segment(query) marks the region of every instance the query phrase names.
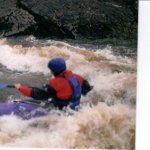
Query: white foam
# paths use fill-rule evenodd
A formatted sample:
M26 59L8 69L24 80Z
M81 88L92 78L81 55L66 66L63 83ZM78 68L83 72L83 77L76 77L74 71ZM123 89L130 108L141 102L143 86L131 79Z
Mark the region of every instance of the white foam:
M43 147L60 148L109 148L130 149L134 144L133 140L135 132L135 112L122 105L118 105L110 107L103 103L99 103L98 105L91 108L87 106L83 108L80 112L76 112L73 116L67 116L63 115L59 116L55 114L50 114L47 117L38 119L33 119L29 121L22 121L14 117L1 117L0 120L1 123L0 130L1 128L0 135L2 139L0 145L4 146L15 147L13 146L22 147L38 147L45 148Z
M93 51L89 51L85 48L75 47L63 42L48 41L51 46L36 47L24 48L18 45L12 47L3 43L0 46L0 63L9 69L13 70L33 72L40 72L48 75L47 62L54 57L62 57L66 60L67 66L71 70L84 76L94 87L93 91L89 93L86 97L82 97L81 100L82 107L80 112L75 113L75 115L66 117L64 114L60 115L50 112L49 116L37 119L32 119L29 121L23 121L19 120L15 117L0 117L0 129L3 128L0 132L0 136L2 139L0 143L1 146L35 147L74 148L107 148L132 149L134 146L135 122L135 113L136 85L136 62L134 58L131 58L119 56L115 56L111 50L111 48L107 48L103 50ZM95 105L91 109L90 105ZM115 106L107 106L106 104L111 105ZM9 127L10 123L13 125Z

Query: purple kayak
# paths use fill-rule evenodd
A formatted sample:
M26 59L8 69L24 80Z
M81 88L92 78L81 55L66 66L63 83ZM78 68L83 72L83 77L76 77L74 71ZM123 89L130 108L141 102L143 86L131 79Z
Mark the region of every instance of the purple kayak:
M7 115L14 115L24 120L27 120L32 118L46 116L48 113L49 107L43 107L36 103L34 104L33 100L29 101L31 100L22 100L24 101L11 102L7 103L9 102L0 103L0 116Z

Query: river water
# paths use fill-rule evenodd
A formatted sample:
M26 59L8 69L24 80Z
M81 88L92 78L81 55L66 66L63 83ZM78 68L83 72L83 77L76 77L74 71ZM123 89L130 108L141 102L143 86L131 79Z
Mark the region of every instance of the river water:
M0 147L31 147L54 148L88 148L111 149L134 149L135 141L135 121L136 113L135 115L136 101L136 84L137 66L136 53L129 53L133 51L130 48L121 53L118 53L123 47L113 47L109 45L93 44L83 44L80 42L79 44L68 41L48 40L37 40L33 37L27 37L20 41L5 39L0 39L0 82L4 82L9 84L18 83L39 87L46 83L52 76L47 67L47 62L54 57L63 57L66 61L68 69L69 69L84 76L95 88L85 97L81 97L81 107L78 112L66 112L68 111L61 112L58 110L51 110L48 116L33 119L25 121L21 120L14 116L4 116L0 117ZM24 97L15 89L6 89L0 91L0 101L9 101ZM67 115L71 113L73 115Z

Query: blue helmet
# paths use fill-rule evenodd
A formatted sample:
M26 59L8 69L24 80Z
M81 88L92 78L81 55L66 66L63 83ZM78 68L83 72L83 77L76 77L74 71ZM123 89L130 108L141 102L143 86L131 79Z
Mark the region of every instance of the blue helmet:
M57 73L61 72L65 70L66 70L66 64L64 59L62 58L55 58L51 60L48 62L48 68L54 72Z

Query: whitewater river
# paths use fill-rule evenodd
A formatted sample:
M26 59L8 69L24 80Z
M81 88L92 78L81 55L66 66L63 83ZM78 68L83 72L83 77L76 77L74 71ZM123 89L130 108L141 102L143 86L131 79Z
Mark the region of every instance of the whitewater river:
M35 118L30 120L24 121L14 116L4 116L0 117L0 147L26 147L59 148L86 148L121 149L133 150L135 142L135 121L136 113L135 115L136 101L136 72L137 74L136 54L132 56L115 54L110 46L106 46L102 48L98 48L96 44L92 47L85 46L78 44L72 44L68 42L64 42L53 40L37 40L33 37L27 37L23 43L19 42L13 43L6 39L0 39L0 82L4 82L10 84L21 82L23 84L40 87L48 81L48 79L52 77L47 67L47 63L51 58L60 56L66 59L67 67L74 72L83 75L95 88L85 97L81 97L81 107L78 112L69 112L73 115L68 115L68 112L62 112L55 110L51 110L48 116L40 118ZM16 89L6 89L0 91L0 101L9 101L23 97Z

